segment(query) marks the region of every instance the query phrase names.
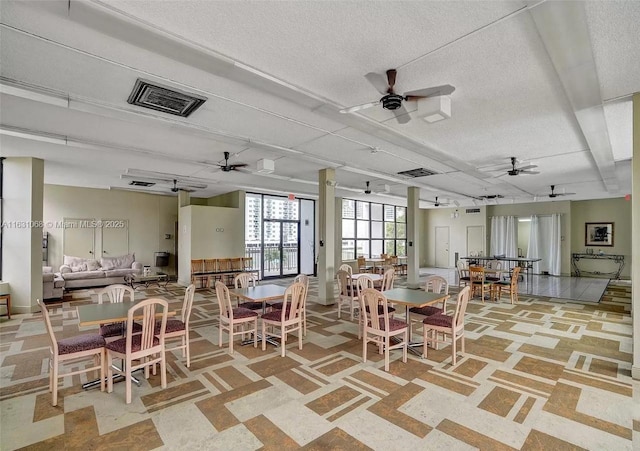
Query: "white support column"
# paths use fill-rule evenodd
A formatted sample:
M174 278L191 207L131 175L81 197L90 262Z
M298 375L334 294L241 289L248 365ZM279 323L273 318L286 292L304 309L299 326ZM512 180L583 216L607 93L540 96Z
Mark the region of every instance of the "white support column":
M632 237L637 237L632 239L631 259L632 261L631 276L632 284L632 322L633 326L632 335L633 350L632 373L632 377L637 380L640 380L640 238L640 129L640 93L633 94L633 146L632 169Z
M335 223L336 217L335 210L335 170L331 168L319 170L319 250L318 273L318 298L319 302L325 305L330 305L334 303L335 243Z
M337 196L335 199L335 216L334 231L335 235L334 246L334 265L335 271L339 268L342 263L342 198Z
M13 313L27 313L39 311L36 299L42 299L43 291L42 268L42 238L44 171L44 162L39 158L5 158L3 165L3 248L3 281L9 283Z
M409 187L407 197L407 258L407 286L410 288L418 288L420 285L419 276L420 260L419 262L420 246L420 223L421 217L419 205L420 189L416 187Z
M178 208L183 207L190 205L190 193L187 191L179 190L178 193Z

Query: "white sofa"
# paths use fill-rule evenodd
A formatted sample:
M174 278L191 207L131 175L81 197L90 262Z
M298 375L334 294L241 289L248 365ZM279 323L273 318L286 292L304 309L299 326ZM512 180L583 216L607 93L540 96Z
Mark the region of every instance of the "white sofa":
M52 268L53 267L45 266L43 268L43 300L54 299L58 299L63 297L63 294L65 283L64 279L58 274L54 274Z
M124 283L124 276L128 274L141 274L143 270L143 264L135 261L135 254L127 254L127 255L116 257L104 257L99 260L68 256L64 256L63 264L60 268L60 275L64 280L64 285L65 289L74 288L81 288L99 286L104 286L119 283Z

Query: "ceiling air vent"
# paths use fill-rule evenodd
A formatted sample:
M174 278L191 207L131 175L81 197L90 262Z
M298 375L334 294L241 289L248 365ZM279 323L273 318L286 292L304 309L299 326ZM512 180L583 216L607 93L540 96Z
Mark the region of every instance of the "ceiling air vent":
M467 208L465 211L466 214L480 214L481 210L480 208Z
M399 172L396 174L414 178L428 176L437 174L437 172L424 168L419 168L415 169L409 170Z
M193 94L187 93L153 83L143 79L138 79L127 101L130 104L152 109L166 113L184 117L188 116L205 102L207 98Z
M150 187L155 185L156 184L152 182L140 181L139 181L134 180L129 183L130 186L137 186L146 187Z

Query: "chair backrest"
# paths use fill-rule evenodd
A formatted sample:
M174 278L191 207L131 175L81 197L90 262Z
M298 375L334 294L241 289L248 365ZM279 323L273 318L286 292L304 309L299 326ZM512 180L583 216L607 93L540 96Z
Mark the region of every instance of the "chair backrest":
M336 274L337 279L338 283L339 293L342 296L350 297L349 296L353 297L353 286L351 276L348 272L343 270L339 270Z
M486 268L495 270L499 270L502 269L502 262L501 262L497 260L489 260L486 265Z
M392 256L390 256L389 259L392 265L398 265L398 257L394 255Z
M382 253L380 256L381 259L385 259L385 260L389 257L387 253Z
M366 264L366 260L364 256L359 256L357 257L358 265L361 266L365 266Z
M200 273L204 272L204 260L202 259L193 259L195 260L191 260L191 273Z
M374 282L372 278L368 276L361 276L356 279L356 293L359 299L360 298L361 298L363 290L367 288L374 288Z
M227 258L220 258L222 259L218 259L217 266L218 264L218 271L230 271L231 269L231 259Z
M189 320L193 303L195 290L195 285L191 283L185 290L185 294L181 314L182 322L185 323L185 326L188 327Z
M466 262L462 260L458 260L457 264L456 265L459 277L464 277L468 275L468 266Z
M42 314L45 324L45 326L51 342L51 350L53 355L58 355L58 345L51 323L48 310L45 304L37 298L37 302L41 309Z
M107 296L110 303L121 303L125 300L125 296L128 294L129 299L128 300L129 302L133 302L135 298L135 293L134 289L128 286L120 284L116 284L107 286L100 290L97 294L98 304L102 304L104 299L102 297Z
M306 295L305 285L301 282L295 282L285 289L281 317L282 322L289 321L301 317L301 312L304 305L304 302Z
M518 290L518 282L519 274L521 270L521 266L515 266L513 269L511 276L511 291L513 292L517 292Z
M248 270L252 269L253 263L253 258L251 257L242 257L242 262L243 268L244 270Z
M142 332L140 336L140 349L136 350L134 354L138 353L145 354L145 351L151 352L155 349L159 349L164 346L164 337L166 326L168 307L168 301L157 298L150 298L139 302L133 306L128 310L127 321L126 348L126 354L132 354L132 342L134 335L133 330L134 318L139 315L139 311L142 310L142 318L141 322L142 328ZM157 314L161 314L160 321L160 332L156 333ZM154 337L158 337L159 341L158 345L154 344Z
M471 293L471 287L466 285L458 294L452 325L455 331L464 328L464 317Z
M244 272L243 273L237 274L234 278L234 284L235 288L241 288L256 287L256 281L254 273Z
M223 282L217 281L215 285L216 296L219 304L220 315L229 318L233 321L233 308L231 302L229 291L227 287Z
M380 319L383 319L384 329L385 331L389 331L389 321L388 302L386 297L379 291L373 288L364 288L360 297L360 304L361 306L360 313L363 317L364 324L374 329L381 330ZM379 313L379 306L382 306L382 314Z
M346 264L342 264L339 268L339 270L344 271L345 271L351 275L353 271L353 269L351 265Z
M395 270L391 265L390 267L384 266L385 270L384 271L382 280L381 291L391 290L393 287L395 276Z
M425 288L424 286L425 291L430 292L442 294L448 294L449 286L447 281L444 277L436 275L431 275L426 278Z
M470 266L469 269L469 276L472 283L484 283L485 281L485 272L483 267L475 266Z
M218 259L204 259L204 272L210 273L218 271Z
M230 260L231 270L236 271L244 271L243 260L242 258L233 258L231 259Z
M303 274L299 274L294 278L294 282L297 283L301 283L303 284L305 289L304 294L303 307L304 305L305 307L308 294L309 281L309 277L307 275Z

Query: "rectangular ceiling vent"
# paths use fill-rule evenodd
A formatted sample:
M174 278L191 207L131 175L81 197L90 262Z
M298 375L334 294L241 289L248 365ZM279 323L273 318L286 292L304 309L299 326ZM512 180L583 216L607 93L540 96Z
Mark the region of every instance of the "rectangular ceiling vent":
M140 181L133 180L128 184L131 186L150 187L155 185L156 184L152 182Z
M134 87L127 101L130 104L152 109L166 113L176 115L183 117L187 117L202 105L208 98L184 92L150 82L150 81L139 78L136 82Z
M437 172L424 168L419 168L415 169L398 172L397 174L413 178L415 178L433 175L437 174Z
M467 208L465 211L466 214L480 214L481 210L480 208Z

